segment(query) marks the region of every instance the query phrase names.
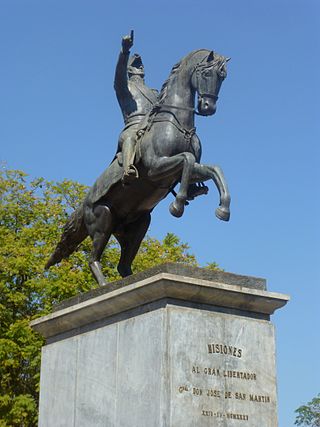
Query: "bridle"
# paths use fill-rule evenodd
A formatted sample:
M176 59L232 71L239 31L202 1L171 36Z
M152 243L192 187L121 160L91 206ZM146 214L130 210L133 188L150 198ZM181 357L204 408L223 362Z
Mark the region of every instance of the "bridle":
M138 137L143 137L145 131L149 131L153 123L166 122L172 123L184 136L191 143L192 138L196 131L196 128L186 129L181 123L172 110L179 110L192 112L193 114L202 115L195 108L178 106L164 103L155 103L148 115L147 123L145 128L138 131ZM207 93L201 90L201 84L200 77L204 70L211 68L219 67L216 71L220 76L220 78L224 78L222 71L226 61L220 64L213 60L205 63L203 62L209 58L206 55L202 60L195 65L192 71L190 78L192 80L194 73L196 73L196 86L199 99L206 97L217 100L218 96L214 94ZM170 114L169 118L157 117L158 113L163 113L165 112Z
M202 64L208 57L204 57L202 60L195 65L190 78L192 79L195 72L196 78L196 82L198 97L200 99L204 98L204 97L213 99L216 101L219 99L218 95L207 93L201 90L201 83L200 76L204 70L214 67L215 63L214 61L210 61L210 63ZM151 111L156 112L164 111L167 109L175 109L185 111L190 111L197 115L202 115L194 108L188 107L184 107L161 103L156 103ZM219 67L220 70L225 65L224 61ZM217 73L220 74L218 69Z
M217 68L216 73L221 77L219 78L224 78L225 76L226 75L222 75L222 70L226 62L222 62L218 67L218 63L217 63L213 60L208 63L203 64L203 61L208 58L206 57L205 57L195 66L191 76L192 79L194 72L196 76L196 85L198 89L197 91L198 93L198 97L201 99L205 97L210 98L216 100L218 100L218 95L204 92L201 89L201 84L200 75L207 69L216 68L215 65L217 65L218 69Z

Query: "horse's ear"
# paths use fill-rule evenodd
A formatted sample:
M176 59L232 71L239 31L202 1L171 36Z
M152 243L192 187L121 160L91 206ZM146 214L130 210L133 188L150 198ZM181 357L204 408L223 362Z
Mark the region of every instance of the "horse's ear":
M214 53L215 52L211 51L207 59L207 62L210 62L214 60Z

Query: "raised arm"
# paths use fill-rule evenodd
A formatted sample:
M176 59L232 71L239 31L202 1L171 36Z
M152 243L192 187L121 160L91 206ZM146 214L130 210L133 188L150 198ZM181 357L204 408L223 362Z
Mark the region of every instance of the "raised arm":
M116 92L118 98L122 96L123 91L128 91L128 80L127 67L129 58L130 50L133 44L134 32L132 30L130 35L124 36L122 39L122 48L120 52L117 64L115 73L114 88Z

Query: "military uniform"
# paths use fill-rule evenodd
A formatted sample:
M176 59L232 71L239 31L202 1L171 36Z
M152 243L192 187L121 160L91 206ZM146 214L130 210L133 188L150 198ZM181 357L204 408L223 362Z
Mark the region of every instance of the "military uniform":
M144 70L140 55L135 54L129 59L129 51L122 51L120 53L116 68L114 86L116 94L123 116L125 125L124 129L121 133L119 139L117 153L122 152L122 157L124 172L124 182L128 181L132 178L137 177L137 171L133 165L135 156L136 134L142 120L151 110L153 106L158 100L158 90L148 88L144 82Z

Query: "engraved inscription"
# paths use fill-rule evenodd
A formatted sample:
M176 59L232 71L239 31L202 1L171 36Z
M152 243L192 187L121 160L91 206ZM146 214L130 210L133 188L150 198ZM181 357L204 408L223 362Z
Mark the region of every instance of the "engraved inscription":
M209 397L213 397L220 398L221 396L221 391L219 390L212 389L208 389L206 393L207 396Z
M235 378L247 380L257 380L256 373L252 372L247 372L228 370L224 370L223 372L223 376L226 377L231 378Z
M179 393L187 392L191 392L193 396L201 398L202 397L216 398L218 399L222 398L227 399L234 399L240 401L245 401L257 403L271 403L271 398L267 395L263 395L249 394L239 391L221 390L210 388L210 389L198 387L193 387L189 389L187 386L180 385L178 388Z
M250 394L249 397L249 398L251 402L266 403L270 403L270 398L269 396L257 395Z
M178 388L179 392L191 397L199 416L204 417L214 418L228 423L232 420L235 424L242 423L251 426L254 419L253 415L257 405L266 407L267 412L276 403L272 395L268 394L268 389L261 388L262 375L249 367L246 358L249 354L245 348L221 342L207 343L201 348L206 350L206 359L201 358L202 362L195 363L186 370L187 380L186 385L181 384Z
M213 417L231 419L244 421L248 421L249 419L249 415L247 414L238 414L229 412L227 413L215 412L211 410L202 410L201 416L202 415L208 417Z
M230 345L216 343L212 343L207 345L208 347L208 353L211 354L215 354L228 355L236 357L241 358L243 350L240 348L235 347Z
M192 373L195 374L201 374L218 377L231 378L235 378L239 379L256 381L257 380L257 376L255 372L250 372L231 370L224 370L220 368L210 367L204 367L204 368L197 366L193 366L192 369Z
M202 396L203 391L201 390L203 389L193 387L193 394L197 396Z

